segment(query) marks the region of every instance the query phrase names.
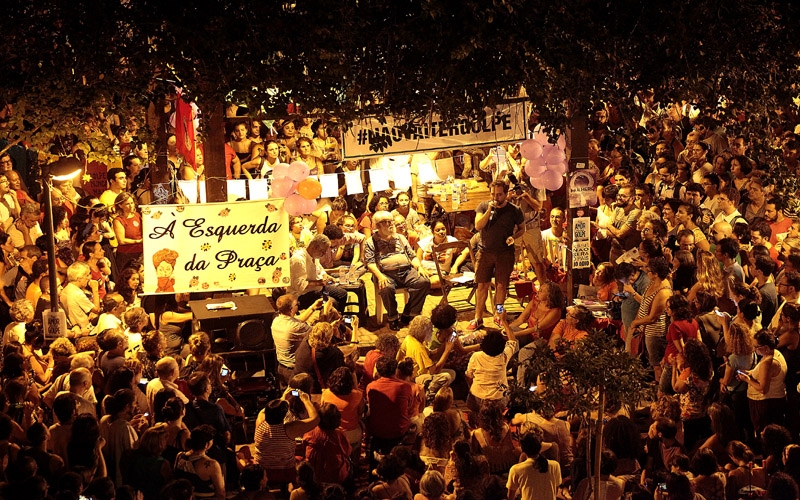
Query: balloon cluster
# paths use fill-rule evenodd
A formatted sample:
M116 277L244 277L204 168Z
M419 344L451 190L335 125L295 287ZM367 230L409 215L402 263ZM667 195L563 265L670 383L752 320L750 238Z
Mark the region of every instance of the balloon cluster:
M301 161L296 161L290 164L278 163L273 169L273 180L271 186L271 196L275 198L285 198L284 207L289 215L294 216L308 214L314 211L317 206L317 199L323 191L320 182L314 177L309 177L310 170L307 164Z
M552 191L558 190L563 185L564 177L568 169L565 152L566 142L563 135L558 139L557 144L550 144L547 135L543 133L535 133L533 139L529 139L521 143L520 152L523 157L529 160L524 170L530 178L531 185L539 189L546 189Z

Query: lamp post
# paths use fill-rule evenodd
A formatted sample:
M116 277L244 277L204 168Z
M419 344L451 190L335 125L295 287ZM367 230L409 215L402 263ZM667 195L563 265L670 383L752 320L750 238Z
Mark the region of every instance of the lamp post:
M51 191L51 184L53 180L59 181L73 179L82 172L83 165L75 158L61 158L55 162L45 165L42 169L42 175L43 193L45 205L45 233L47 237L47 252L49 273L50 297L50 311L45 311L43 315L45 336L49 338L66 336L66 316L64 312L59 310L58 284L56 250L53 216L53 209Z

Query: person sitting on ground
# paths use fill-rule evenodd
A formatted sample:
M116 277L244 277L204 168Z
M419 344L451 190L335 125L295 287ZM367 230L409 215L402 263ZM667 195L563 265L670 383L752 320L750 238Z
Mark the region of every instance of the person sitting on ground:
M442 352L438 362L434 363L431 358L431 353L425 344L430 341L433 331L432 321L426 316L417 316L409 323L409 333L401 345L397 355L397 360L401 361L407 357L413 359L415 368L414 377L416 382L426 387L426 398L432 399L436 392L442 387L449 386L455 379L456 373L452 370L443 368L449 354L453 348L454 340L453 336L441 347Z

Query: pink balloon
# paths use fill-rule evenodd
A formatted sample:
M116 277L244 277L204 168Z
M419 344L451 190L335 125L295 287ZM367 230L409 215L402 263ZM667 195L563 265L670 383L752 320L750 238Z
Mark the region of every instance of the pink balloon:
M284 203L284 207L288 214L293 216L297 216L305 214L305 204L306 200L297 194L293 194L286 198Z
M548 165L547 169L558 173L561 175L563 175L567 172L568 168L568 164L564 161L562 161L562 162L554 164L548 164Z
M535 165L529 162L525 167L525 171L529 177L534 178L532 177L537 177L544 173L547 169L546 165Z
M535 158L529 159L529 165L532 165L536 167L545 167L546 165L546 161L544 156L540 156Z
M556 145L563 151L567 150L566 149L566 142L565 135L561 134L558 139Z
M520 152L523 157L529 160L541 156L542 150L542 144L534 140L530 139L521 143Z
M307 178L309 174L309 169L308 165L304 162L300 161L294 161L289 167L288 175L293 181L299 182Z
M532 186L538 189L545 189L545 181L543 173L534 176L530 176L530 182Z
M272 174L274 179L289 176L289 164L283 163L277 163L273 169Z
M315 211L317 207L318 204L316 199L304 199L304 214L309 214Z
M545 159L548 165L553 165L558 164L564 161L566 157L563 151L558 148L557 146L553 146L550 150L545 153Z
M560 174L551 170L549 170L542 175L542 177L544 186L547 190L554 191L558 190L563 184L564 179L562 174Z
M275 178L273 181L271 186L272 190L272 197L279 198L286 198L294 192L295 182L291 178L284 176L285 177Z

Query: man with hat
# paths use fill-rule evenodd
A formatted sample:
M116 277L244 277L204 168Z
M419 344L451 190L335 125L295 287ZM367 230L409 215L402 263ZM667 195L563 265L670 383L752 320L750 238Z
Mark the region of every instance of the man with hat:
M408 324L412 317L420 314L431 285L427 273L420 263L413 248L405 237L396 233L392 214L387 211L377 211L373 217L374 226L372 236L365 241L364 260L368 268L372 272L388 316L390 328L395 331ZM395 292L396 288L406 288L409 293L409 299L401 317L398 313Z

